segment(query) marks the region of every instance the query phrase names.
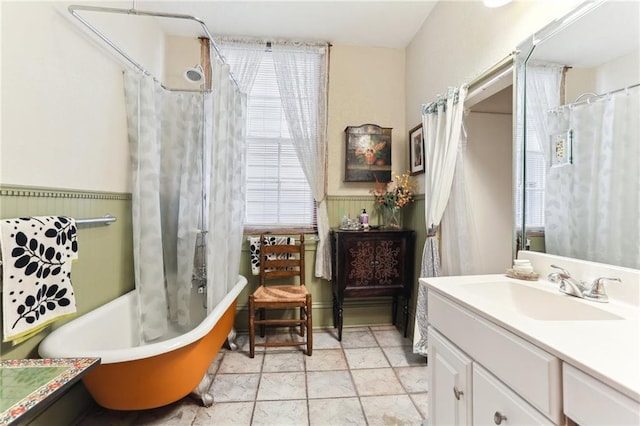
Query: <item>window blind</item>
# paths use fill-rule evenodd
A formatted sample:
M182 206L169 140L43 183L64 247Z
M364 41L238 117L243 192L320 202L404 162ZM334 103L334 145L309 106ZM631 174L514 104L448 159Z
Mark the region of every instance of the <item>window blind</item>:
M315 202L294 148L283 109L281 96L278 87L273 59L270 51L264 51L254 84L247 96L247 193L245 225L249 226L264 227L312 227L316 226ZM242 48L235 47L225 51L225 57L232 70L242 59ZM314 78L304 73L313 72L314 66L301 70L301 78Z

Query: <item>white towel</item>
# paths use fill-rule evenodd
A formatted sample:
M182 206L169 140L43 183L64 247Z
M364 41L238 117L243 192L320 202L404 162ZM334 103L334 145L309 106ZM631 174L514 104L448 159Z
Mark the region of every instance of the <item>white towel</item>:
M260 271L260 237L249 237L250 247L250 257L252 273L254 275L259 275ZM274 236L265 236L265 240L264 243L268 245L285 244L295 244L295 238L290 237Z
M3 324L3 342L11 341L15 344L28 339L52 322L76 313L75 299L71 281L71 261L77 259L78 250L77 241L77 228L74 220L63 216L47 216L0 220L0 246L3 262L2 282Z

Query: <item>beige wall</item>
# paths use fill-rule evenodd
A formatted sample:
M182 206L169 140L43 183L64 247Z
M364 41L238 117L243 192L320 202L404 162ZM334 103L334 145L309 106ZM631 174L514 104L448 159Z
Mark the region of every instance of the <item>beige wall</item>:
M343 45L333 45L331 49L329 85L328 118L328 195L368 195L373 183L344 183L345 136L344 131L345 127L370 123L392 128L392 169L394 174L401 173L409 166L406 149L406 132L404 108L405 92L404 78L405 72L405 49L377 48Z
M165 60L164 69L165 77L164 81L167 87L175 89L198 89L200 85L187 82L183 76L185 70L200 63L200 44L198 39L194 37L188 37L166 36L165 53Z
M511 266L512 252L513 211L512 168L512 115L486 112L471 112L466 119L468 138L465 160L466 164L465 174L476 235L482 247L490 243L490 250L479 250L479 269L474 273L502 273Z
M122 71L127 66L123 59L92 36L66 11L67 3L53 2L3 2L1 6L2 80L2 118L0 172L0 183L46 187L123 192L130 190L130 179ZM155 20L140 18L131 26L131 16L82 12L84 16L130 55L161 77L164 45L163 35ZM111 7L130 7L130 2L91 2L92 5L107 5Z

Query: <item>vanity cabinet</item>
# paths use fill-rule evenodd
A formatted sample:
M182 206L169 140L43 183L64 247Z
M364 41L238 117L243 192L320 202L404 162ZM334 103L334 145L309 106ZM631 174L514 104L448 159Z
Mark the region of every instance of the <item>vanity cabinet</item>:
M429 391L429 419L438 419L432 424L455 425L472 424L472 360L432 328L428 330L429 352Z
M510 425L551 425L555 424L545 417L488 371L475 362L473 369L473 425L497 425L501 424Z
M395 325L399 295L403 300L403 321L405 337L407 332L408 307L413 281L415 232L410 230L402 230L396 231L384 230L354 231L332 230L333 300L333 314L334 324L338 329L338 340L342 339L343 315L343 302L345 298L353 298L387 296L393 296L392 319Z
M567 363L563 363L563 383L564 411L568 418L582 426L613 424L620 425L640 425L640 404Z
M435 424L563 424L561 360L510 332L484 319L439 293L429 290L428 304L429 322L430 398L437 403L430 410L430 421ZM461 390L460 400L456 399Z

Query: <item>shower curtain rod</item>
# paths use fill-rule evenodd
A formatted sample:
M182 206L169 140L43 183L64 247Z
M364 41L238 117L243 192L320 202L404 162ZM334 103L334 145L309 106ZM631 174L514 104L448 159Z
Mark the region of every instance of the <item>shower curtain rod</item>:
M163 88L167 90L173 90L195 92L208 92L211 90L183 89L170 89L166 87L149 71L125 52L106 36L79 14L77 11L99 12L143 16L156 17L174 19L182 19L194 21L200 24L216 54L217 58L224 64L226 64L224 57L215 42L204 21L194 16L189 15L138 10L134 8L128 9L81 5L70 5L67 11L79 21L140 71L146 75L151 77L158 81ZM241 91L238 83L231 74L231 79L238 90Z
M580 105L589 103L600 100L614 94L631 90L632 89L640 87L640 82L632 85L601 94L597 95L593 95L586 99L573 102L573 103L562 105L558 107L554 108L548 110L548 113L554 113L562 110L566 108L571 108ZM578 97L579 100L584 94Z

